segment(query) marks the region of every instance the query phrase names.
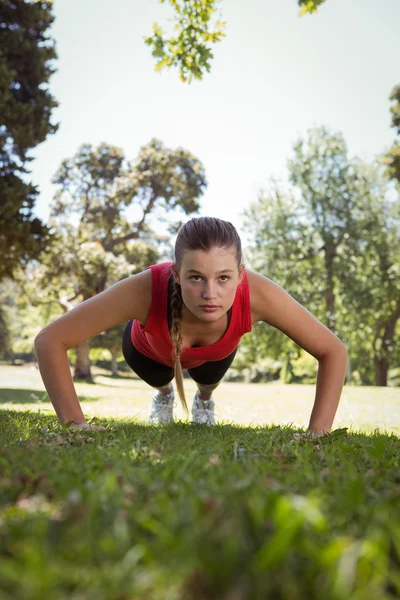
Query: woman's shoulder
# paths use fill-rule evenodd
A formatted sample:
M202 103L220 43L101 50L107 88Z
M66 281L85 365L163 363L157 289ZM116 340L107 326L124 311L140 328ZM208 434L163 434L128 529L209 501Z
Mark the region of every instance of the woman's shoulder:
M246 268L245 272L246 274L248 284L250 292L256 297L258 293L264 293L273 286L276 285L275 282L267 277Z
M127 277L112 285L102 292L84 301L45 327L38 335L42 341L56 339L64 344L67 349L76 347L81 343L115 326L133 319L145 324L151 307L152 289L152 280L150 271L146 270Z
M254 323L260 320L264 320L265 312L265 308L269 298L277 284L272 280L252 270L246 269L246 273L249 290L250 302L250 307L252 314L252 322Z

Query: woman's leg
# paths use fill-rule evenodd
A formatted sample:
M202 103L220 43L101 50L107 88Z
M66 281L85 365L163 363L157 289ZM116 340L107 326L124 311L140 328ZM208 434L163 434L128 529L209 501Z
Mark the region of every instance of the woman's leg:
M213 391L217 388L220 383L220 382L210 385L201 384L197 382L198 394L199 399L206 401L210 399Z
M196 423L203 423L211 425L215 425L214 408L215 404L211 396L213 391L217 388L226 372L233 361L237 351L237 347L228 357L219 361L210 361L188 371L191 376L197 384L198 391L197 391L193 402L192 411L193 421Z
M136 349L132 343L130 334L131 330L132 320L128 322L124 331L122 345L122 349L123 355L127 363L134 372L150 386L157 389L163 394L169 394L172 390L172 382L174 375L174 369L170 367L161 364L143 355Z
M167 395L173 392L173 387L172 382L165 386L159 387L155 387L155 389L159 391L161 394L162 395Z
M203 400L209 400L214 389L216 389L221 382L224 376L234 360L237 351L237 347L228 357L218 361L209 361L199 366L188 370L189 374L196 383L199 391L199 397Z
M124 332L122 346L123 355L130 368L143 380L155 389L148 418L148 422L153 424L173 422L174 391L172 384L172 380L174 376L174 369L170 367L163 365L141 354L134 346L131 339L131 328L132 320L127 325Z

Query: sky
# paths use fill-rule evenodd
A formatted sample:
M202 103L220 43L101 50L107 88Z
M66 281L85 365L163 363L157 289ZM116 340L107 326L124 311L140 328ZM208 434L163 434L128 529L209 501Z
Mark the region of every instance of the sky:
M55 21L51 30L57 49L56 73L51 77L49 87L59 104L51 120L60 123L59 129L29 154L36 159L30 164L32 181L41 191L33 212L47 222L55 188L50 181L64 159L73 157L83 142L95 145L105 142L122 148L127 159L134 161L142 147L155 137L171 148L183 147L203 163L208 185L201 199L200 213L229 220L240 230L243 220L242 211L257 199L259 190L268 188L271 177L287 181L287 161L292 155L294 142L314 126L325 125L344 136L349 154L370 162L390 147L395 139L395 131L391 126L389 93L400 80L400 0L327 0L316 14L300 17L296 0L221 0L214 18L226 21L226 37L212 47L211 71L189 85L181 82L177 67L155 73L155 60L143 38L152 35L154 21L166 32L173 32L173 9L167 0L162 4L157 0L54 0Z

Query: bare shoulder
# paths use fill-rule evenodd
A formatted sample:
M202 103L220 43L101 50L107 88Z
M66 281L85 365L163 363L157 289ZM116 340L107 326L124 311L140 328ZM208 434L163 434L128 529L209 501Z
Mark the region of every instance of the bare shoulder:
M92 338L102 332L122 323L126 323L132 319L136 319L142 323L146 324L151 305L152 289L152 281L151 270L147 269L139 273L128 277L116 283L97 295L83 302L45 327L38 335L35 340L35 344L43 340L55 339L61 341L67 349L75 347L84 341Z
M318 359L331 351L346 351L345 346L338 337L296 300L276 282L264 276L252 271L246 270L249 286L251 311L253 324L260 321L270 324L284 333L313 356Z
M246 273L249 287L250 303L253 324L259 321L265 321L265 314L266 300L271 292L272 286L277 284L270 279L253 271L246 269Z

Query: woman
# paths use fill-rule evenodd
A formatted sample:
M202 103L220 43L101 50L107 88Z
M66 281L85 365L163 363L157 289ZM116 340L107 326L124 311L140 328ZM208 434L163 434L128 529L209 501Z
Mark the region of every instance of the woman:
M209 217L193 218L181 227L176 240L174 262L154 265L140 273L122 280L96 296L87 300L43 329L35 339L35 348L40 371L47 391L62 424L72 420L72 428L106 429L87 424L74 389L66 351L122 322L128 322L123 339L123 354L130 367L155 390L149 421L155 423L173 421L174 390L172 383L174 376L183 406L187 409L183 385L182 368L186 368L197 385L192 411L193 421L214 424L214 403L212 392L216 389L233 360L241 337L258 321L263 321L279 329L319 361L316 395L307 432L317 436L330 432L343 387L347 361L347 349L336 336L272 280L246 269L242 262L240 238L232 223Z

